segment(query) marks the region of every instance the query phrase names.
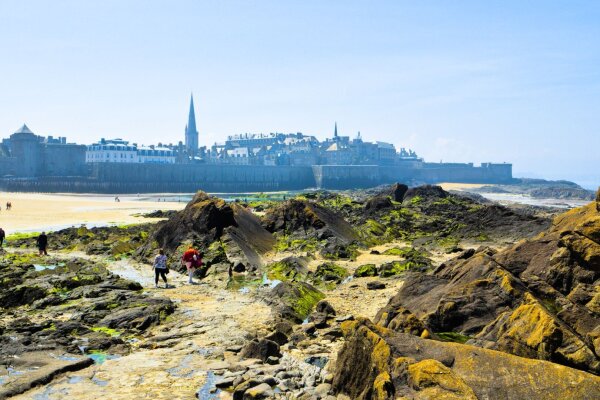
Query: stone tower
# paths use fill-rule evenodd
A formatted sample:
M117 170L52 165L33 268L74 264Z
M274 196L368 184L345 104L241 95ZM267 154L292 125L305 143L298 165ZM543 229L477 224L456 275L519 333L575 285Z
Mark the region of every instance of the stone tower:
M193 95L191 95L189 115L188 119L188 123L185 129L185 144L187 152L189 156L193 157L197 154L198 150L198 133L196 127L195 113L194 108Z

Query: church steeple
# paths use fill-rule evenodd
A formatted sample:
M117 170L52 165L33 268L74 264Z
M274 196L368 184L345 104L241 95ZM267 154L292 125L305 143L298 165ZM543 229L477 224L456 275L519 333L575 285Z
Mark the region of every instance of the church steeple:
M188 119L188 123L185 130L185 141L186 149L189 156L193 157L197 154L198 150L198 133L196 129L195 111L194 108L193 94L191 94L189 114Z

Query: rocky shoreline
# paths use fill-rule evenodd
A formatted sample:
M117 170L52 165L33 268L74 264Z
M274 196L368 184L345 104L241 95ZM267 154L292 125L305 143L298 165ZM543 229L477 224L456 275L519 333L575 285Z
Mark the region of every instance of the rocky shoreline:
M283 202L258 204L230 203L199 192L183 211L165 214L163 222L119 228L72 228L50 234L52 256L43 259L28 253L33 238L12 240L0 263L0 341L0 398L87 398L108 395L115 399L148 396L155 398L245 399L496 398L597 398L600 393L600 314L598 293L600 274L600 199L551 219L547 210L508 208L473 197L454 194L433 186L410 188L400 184L370 192L347 194L321 192L301 195ZM201 283L187 286L178 258L189 243L204 251L206 268L196 273ZM153 273L149 262L160 246L166 250L172 268L170 289L149 288Z

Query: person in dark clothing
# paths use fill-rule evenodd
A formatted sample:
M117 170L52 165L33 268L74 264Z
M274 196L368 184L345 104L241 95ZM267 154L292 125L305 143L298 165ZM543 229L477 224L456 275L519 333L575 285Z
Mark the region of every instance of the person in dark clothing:
M165 288L169 287L167 280L166 274L168 273L167 258L165 254L163 249L159 249L159 254L155 258L153 266L155 273L155 287L158 288L159 276L162 277L165 284Z
M6 235L4 230L1 227L0 229L0 248L2 247L3 243L4 240Z
M48 238L44 231L38 236L37 241L37 246L39 251L39 255L48 255L47 250Z

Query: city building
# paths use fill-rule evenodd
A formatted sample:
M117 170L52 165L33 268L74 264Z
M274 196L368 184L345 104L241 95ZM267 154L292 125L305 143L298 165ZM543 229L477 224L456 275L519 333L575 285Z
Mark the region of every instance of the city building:
M154 145L146 147L138 147L137 144L132 144L120 138L107 140L103 138L97 143L87 146L86 159L86 163L101 163L105 162L112 163L147 163L170 164L175 163L177 158L176 151L168 147L155 147Z

